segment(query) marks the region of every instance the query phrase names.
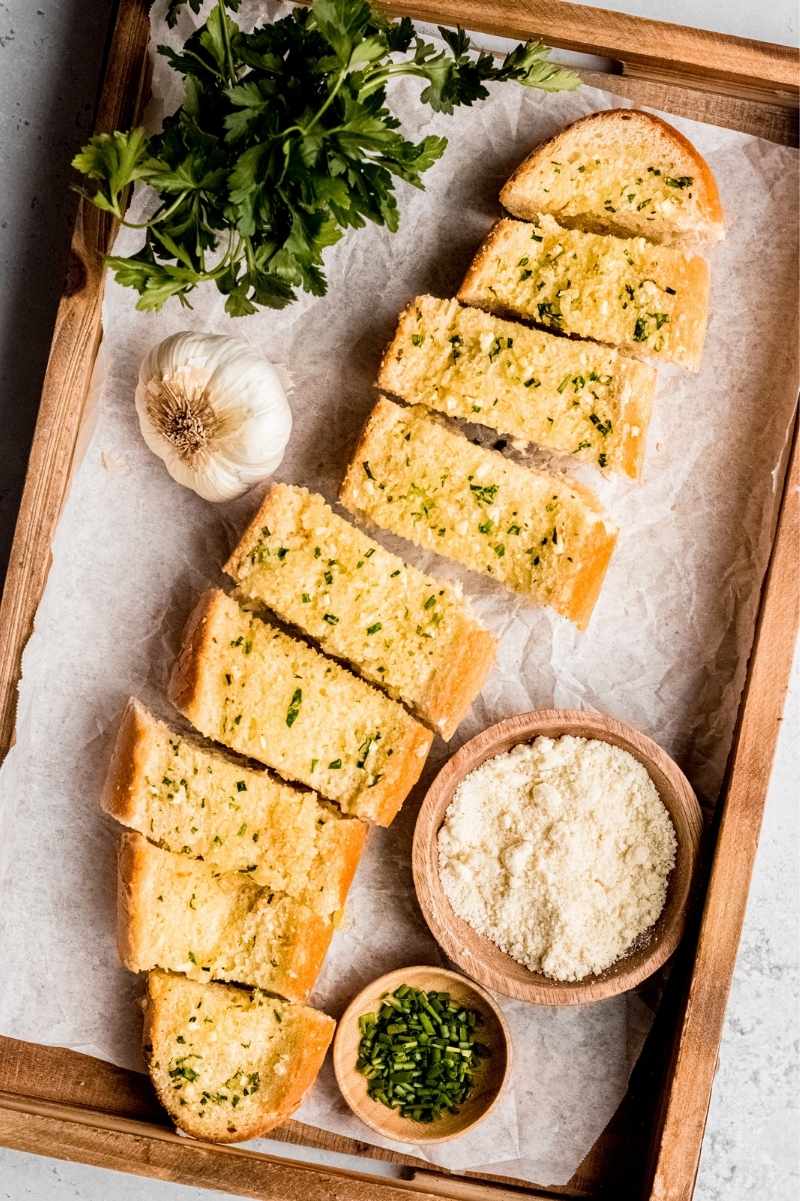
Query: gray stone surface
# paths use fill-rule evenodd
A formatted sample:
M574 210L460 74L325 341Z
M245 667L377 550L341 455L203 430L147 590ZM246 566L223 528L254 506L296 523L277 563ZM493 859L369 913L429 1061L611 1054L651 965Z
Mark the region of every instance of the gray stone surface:
M72 200L68 191L70 158L88 130L112 0L0 0L0 431L0 577L5 566L65 262ZM800 793L800 669L797 665L786 714L729 1008L695 1201L788 1201L800 1194L800 1124L798 1120L800 931L797 901L800 890L800 821L797 798ZM157 1182L0 1149L0 1201L203 1201L223 1194ZM793 0L759 6L748 0L618 0L608 7L796 45L799 9Z

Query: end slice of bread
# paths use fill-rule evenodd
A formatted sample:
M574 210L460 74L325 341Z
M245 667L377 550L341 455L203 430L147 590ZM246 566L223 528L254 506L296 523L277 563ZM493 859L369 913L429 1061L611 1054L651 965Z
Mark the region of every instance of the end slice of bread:
M448 415L479 423L513 438L519 438L633 478L640 475L656 377L655 368L596 343L566 339L447 300L420 295L401 314L394 339L384 354L377 385L412 404L419 403Z
M148 1069L161 1103L179 1129L190 1136L228 1143L259 1137L283 1123L300 1104L317 1077L335 1029L335 1021L323 1013L303 1005L289 1004L256 990L246 990L223 984L205 984L159 970L148 974L144 1008L143 1047Z
M530 220L542 213L550 213L563 225L596 232L645 237L656 242L671 243L701 241L714 242L724 237L724 218L716 181L707 163L688 139L659 116L632 109L617 109L594 113L577 121L532 152L513 173L499 194L502 205L515 216Z
M134 831L121 836L118 861L118 943L121 962L134 973L158 967L180 972L199 980L223 980L262 987L293 1000L305 1000L315 982L331 939L334 926L293 898L255 886L245 873L216 873L207 864L158 848Z
M504 218L497 223L479 249L459 291L458 300L492 312L527 319L556 332L611 344L647 357L678 363L694 371L699 368L707 323L710 282L708 264L701 256L689 257L675 248L654 245L643 238L623 239L564 228L545 213L531 224Z
M252 883L292 896L323 917L338 920L364 845L367 826L356 819L343 816L335 806L320 801L313 792L300 790L167 726L133 698L123 712L100 803L107 813L165 849L202 860L217 872L246 872Z
M494 660L496 639L476 622L455 589L418 571L332 511L321 496L298 487L278 483L270 489L225 568L244 597L264 605L320 643L325 651L352 664L360 674L406 704L446 738L450 737L479 691Z
M341 501L349 511L424 547L430 548L492 578L540 604L548 605L583 628L588 622L616 541L616 529L604 516L595 495L575 482L523 467L449 429L420 406L405 408L381 397L368 420L341 489ZM370 477L363 471L364 462L370 463Z
M187 623L182 648L172 673L168 694L175 705L201 733L271 767L283 776L300 781L338 803L346 813L388 826L419 776L432 742L432 734L397 703L329 658L243 609L221 590L210 590L201 597ZM329 613L331 621L340 621L339 614Z

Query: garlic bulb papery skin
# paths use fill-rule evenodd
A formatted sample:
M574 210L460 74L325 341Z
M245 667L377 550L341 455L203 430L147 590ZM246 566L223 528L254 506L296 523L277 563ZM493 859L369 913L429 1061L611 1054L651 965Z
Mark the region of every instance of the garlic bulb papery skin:
M292 414L277 370L245 341L224 335L184 332L171 335L150 351L141 364L135 402L144 442L164 463L172 478L209 501L220 502L241 496L261 480L273 473L281 462L292 429Z

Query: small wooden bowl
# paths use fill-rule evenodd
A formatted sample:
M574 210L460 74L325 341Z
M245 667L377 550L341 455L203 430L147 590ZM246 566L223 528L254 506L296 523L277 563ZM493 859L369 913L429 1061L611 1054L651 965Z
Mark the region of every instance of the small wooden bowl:
M657 744L626 724L605 715L565 710L541 710L512 717L488 728L464 745L445 765L434 780L422 804L415 828L412 862L417 897L429 928L449 959L476 980L503 995L545 1005L582 1004L601 1000L630 990L661 967L677 947L684 929L686 908L702 830L702 816L695 794L681 770ZM629 953L602 973L576 982L561 982L527 969L475 931L452 910L439 878L437 837L447 809L461 780L486 760L540 735L558 737L566 734L605 741L625 749L645 766L673 822L677 841L676 862L669 880L666 904L658 920Z
M413 966L391 972L375 980L354 998L338 1023L333 1046L333 1067L341 1093L352 1111L369 1127L387 1138L408 1143L439 1143L455 1139L482 1121L496 1105L510 1072L511 1060L510 1035L502 1013L484 990L458 973L431 966ZM454 1000L480 1012L485 1022L479 1029L479 1038L491 1048L491 1055L483 1060L475 1079L474 1091L455 1115L447 1114L429 1125L415 1122L367 1096L367 1079L356 1070L356 1063L360 1039L359 1016L378 1009L381 997L397 988L402 982L419 989L449 992Z

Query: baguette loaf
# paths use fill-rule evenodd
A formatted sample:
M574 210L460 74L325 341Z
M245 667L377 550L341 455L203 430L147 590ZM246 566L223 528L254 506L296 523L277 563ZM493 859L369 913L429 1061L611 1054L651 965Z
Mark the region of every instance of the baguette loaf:
M708 263L700 256L689 257L673 247L655 246L642 237L625 239L562 228L551 215L541 214L532 224L508 219L499 220L478 251L457 295L460 301L497 313L529 319L558 332L596 340L697 370L700 362L708 314L709 284Z
M683 135L656 115L630 109L619 109L595 113L582 118L533 151L512 174L500 193L501 204L513 215L527 220L549 212L563 225L599 232L644 236L656 242L717 241L724 236L724 219L716 182L706 161Z
M471 617L464 602L449 585L424 575L333 512L322 497L297 487L279 484L272 487L225 568L244 596L267 606L321 644L325 651L350 662L362 675L408 705L446 738L450 737L482 685L494 659L495 639Z
M381 397L370 416L342 486L341 501L348 510L416 543L448 556L563 614L583 628L588 622L616 540L616 532L605 519L593 494L576 483L523 467L454 433L419 406L407 409ZM364 472L364 462L370 465L370 476Z
M421 772L433 737L399 705L330 659L242 609L222 591L210 590L201 597L187 623L183 646L172 673L169 690L173 703L201 732L313 788L338 803L346 813L388 826Z
M205 863L158 848L134 831L122 834L118 862L118 940L121 962L134 973L157 967L182 972L195 979L233 981L268 989L294 1000L304 1000L314 984L332 936L333 926L293 898L258 887L243 873L217 873Z
M449 415L483 424L503 434L526 440L635 478L640 474L656 374L652 367L595 343L567 340L454 302L423 295L411 302L400 316L395 337L384 354L377 385L412 404L420 403Z
M319 801L314 793L297 789L174 730L156 718L142 705L131 699L123 715L100 803L107 813L165 849L201 859L217 872L246 871L252 883L292 896L323 917L338 920L364 844L367 826L356 819L342 816L334 806Z
M323 1013L303 1005L290 1004L259 992L221 984L205 984L160 971L148 974L144 1011L143 1048L157 1096L178 1128L188 1135L228 1143L259 1137L283 1123L299 1105L317 1077L335 1028L335 1022Z

